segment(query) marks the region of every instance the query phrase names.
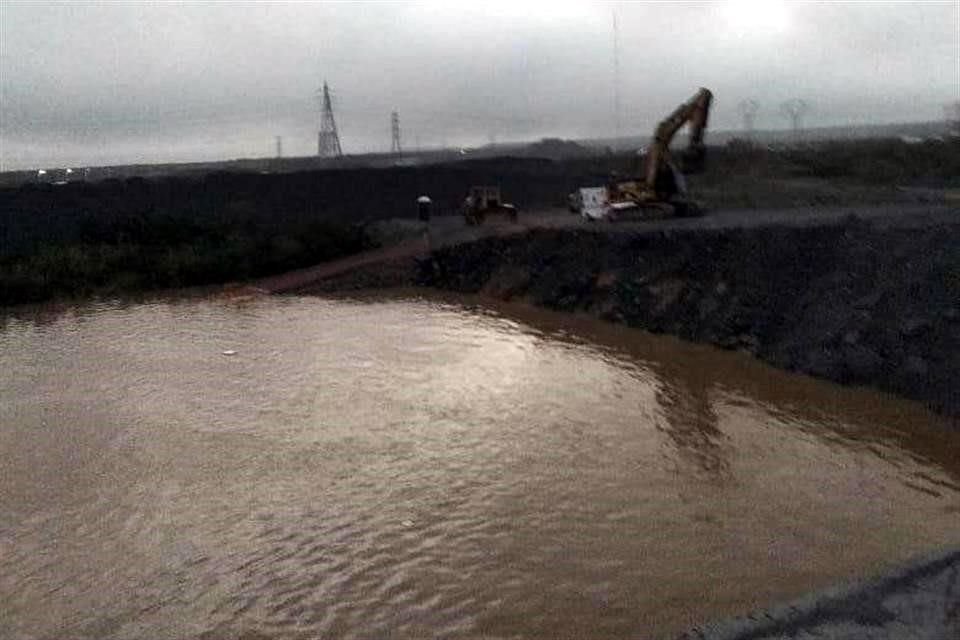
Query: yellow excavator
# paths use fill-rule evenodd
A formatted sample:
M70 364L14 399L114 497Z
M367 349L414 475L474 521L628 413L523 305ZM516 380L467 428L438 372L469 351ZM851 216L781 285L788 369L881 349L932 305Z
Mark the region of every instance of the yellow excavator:
M651 145L640 158L639 177L626 180L614 180L606 188L606 203L592 214L582 211L586 217L614 219L625 216L631 211L662 216L700 215L703 207L686 198L685 174L702 172L705 166L706 146L703 142L713 95L707 88L702 88L690 99L681 105L657 126ZM674 163L670 151L670 143L679 130L689 122L690 127L688 147L680 154L680 167Z

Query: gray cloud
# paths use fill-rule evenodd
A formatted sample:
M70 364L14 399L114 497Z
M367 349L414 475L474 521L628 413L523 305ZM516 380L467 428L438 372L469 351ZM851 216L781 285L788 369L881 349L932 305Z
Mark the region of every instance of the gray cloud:
M55 4L5 2L0 7L0 156L4 167L203 159L270 155L275 135L282 135L288 155L312 153L317 117L314 92L325 77L335 92L338 122L346 151L384 150L389 145L389 111L398 109L407 145L468 144L543 136L601 136L613 134L611 14L617 10L620 34L622 128L625 133L648 133L661 116L703 84L717 94L713 127L738 127L737 102L751 96L762 103L758 127L785 127L776 105L797 95L812 102L811 125L939 119L943 103L960 98L960 10L956 3L783 3L776 12L740 13L728 3L523 4L377 3L310 4L292 3L145 3Z

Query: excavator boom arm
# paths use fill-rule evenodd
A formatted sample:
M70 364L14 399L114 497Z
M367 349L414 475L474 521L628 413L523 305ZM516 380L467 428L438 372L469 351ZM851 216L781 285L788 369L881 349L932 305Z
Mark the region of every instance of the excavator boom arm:
M656 184L657 175L667 157L670 143L678 131L689 121L691 128L688 152L698 162L702 163L703 149L703 137L707 124L710 106L712 101L712 94L707 88L701 88L691 99L681 105L657 126L651 147L647 155L644 170L644 180L649 187Z

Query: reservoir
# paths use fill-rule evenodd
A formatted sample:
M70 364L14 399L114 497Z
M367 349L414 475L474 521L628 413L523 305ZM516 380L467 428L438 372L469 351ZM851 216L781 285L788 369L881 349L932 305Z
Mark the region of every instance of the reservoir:
M874 574L914 556L960 544L960 437L915 402L778 371L743 355L538 309L414 291L353 298L196 296L128 302L96 302L53 310L24 308L0 317L0 638L80 639L551 638L667 637L700 622L743 613L843 581Z

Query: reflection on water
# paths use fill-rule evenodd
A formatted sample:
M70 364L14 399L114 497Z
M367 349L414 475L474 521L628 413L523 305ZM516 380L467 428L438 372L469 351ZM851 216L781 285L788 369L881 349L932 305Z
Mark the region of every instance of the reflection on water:
M656 394L657 405L663 413L663 430L673 441L680 455L701 468L703 472L719 479L729 468L723 450L723 433L718 426L718 417L708 396L710 380L705 380L703 375L679 376L671 374L670 370L660 367L659 371L662 382Z
M960 543L960 445L954 435L932 427L937 419L908 402L777 372L743 357L580 319L524 308L479 308L470 299L268 300L195 300L89 305L54 314L6 316L0 338L0 638L581 638L647 637L671 633L707 618L733 614L898 561L917 553Z

